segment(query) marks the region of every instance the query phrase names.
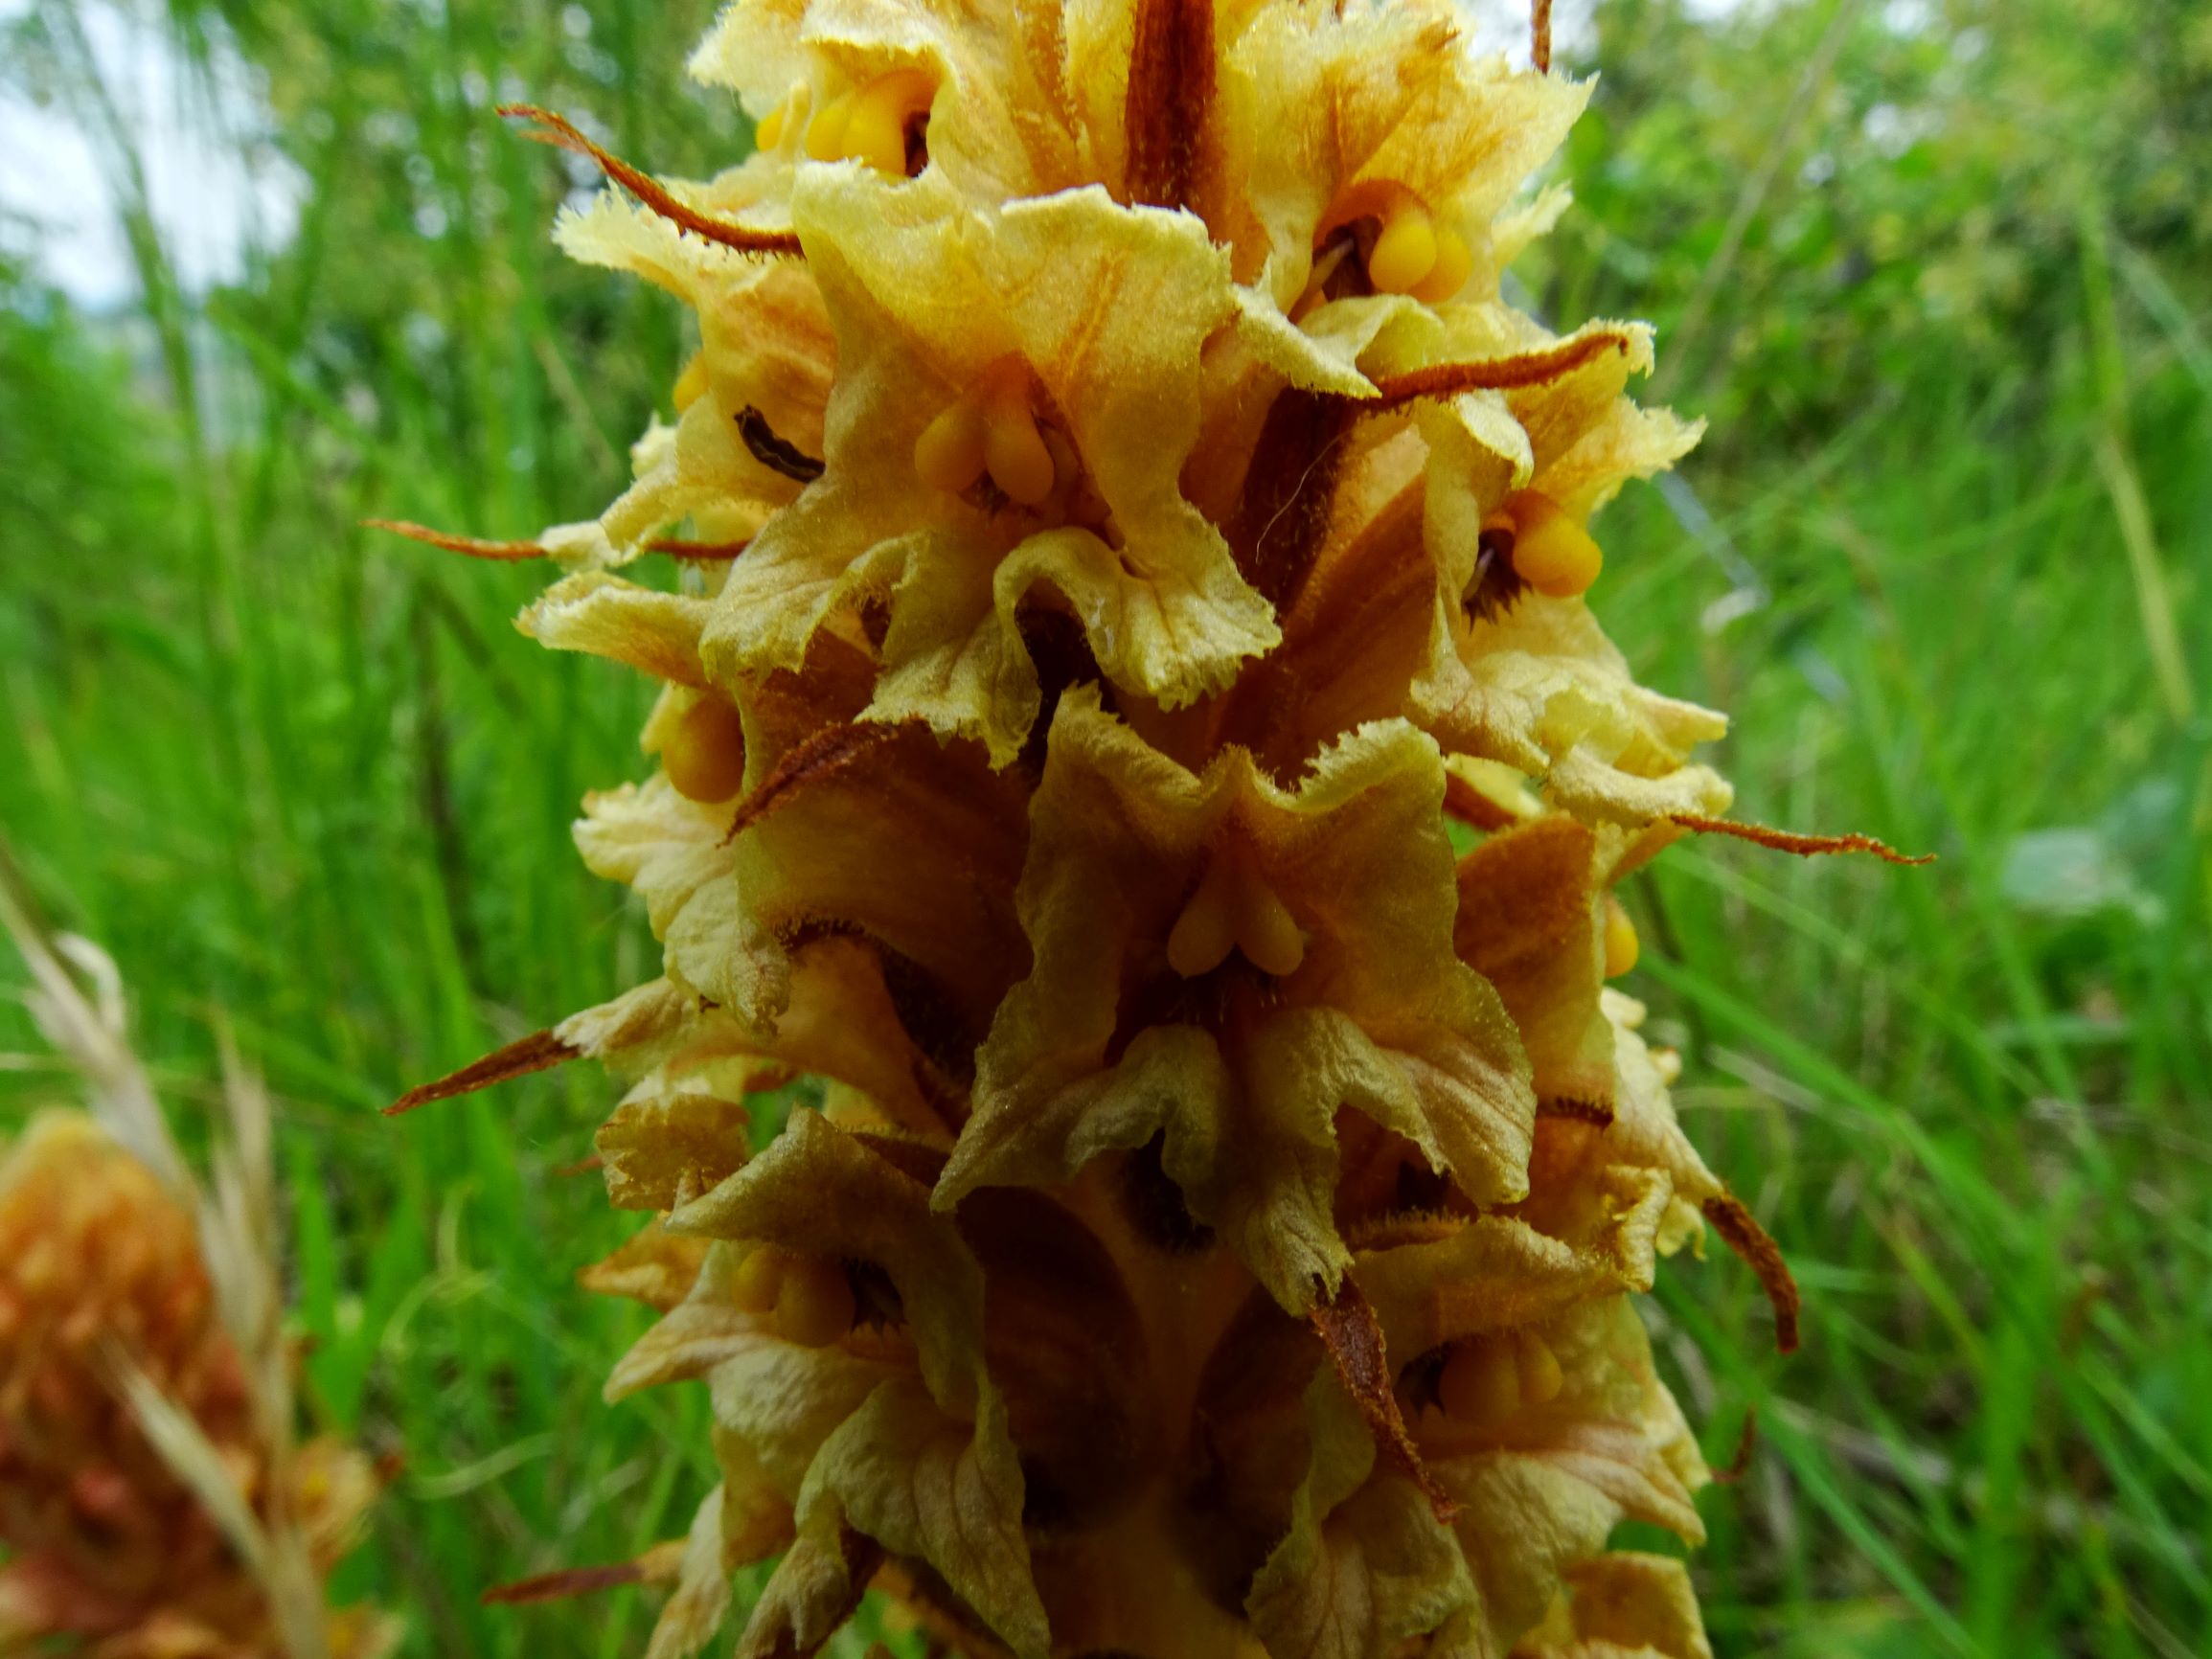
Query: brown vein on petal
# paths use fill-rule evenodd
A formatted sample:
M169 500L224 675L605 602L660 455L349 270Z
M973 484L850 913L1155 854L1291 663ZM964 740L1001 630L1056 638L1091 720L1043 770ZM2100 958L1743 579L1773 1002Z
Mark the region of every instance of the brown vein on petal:
M423 1104L470 1093L510 1079L555 1067L582 1054L548 1029L519 1039L435 1081L409 1090L383 1112L388 1116L402 1114Z
M1203 159L1203 138L1216 92L1213 0L1138 0L1124 116L1128 142L1127 194L1133 204L1173 208L1195 208Z
M782 257L805 257L796 232L755 230L722 221L688 206L648 173L604 149L562 116L527 103L505 103L496 107L496 114L536 124L531 138L587 157L650 210L702 239L743 253Z
M550 557L549 549L537 541L487 539L444 532L414 522L373 517L360 520L362 527L383 531L467 557L496 561L516 561ZM748 546L747 540L710 542L673 537L656 537L644 544L647 551L687 559L724 561L735 559Z
M1701 1213L1736 1255L1756 1274L1774 1309L1777 1350L1784 1354L1794 1352L1799 1344L1800 1292L1777 1244L1735 1196L1724 1193L1704 1200Z
M1894 865L1913 867L1933 863L1937 854L1908 855L1898 852L1878 839L1859 833L1834 835L1802 834L1764 826L1688 813L1673 813L1670 821L1695 832L1721 834L1754 843L1767 849L1806 856L1864 852Z
M1354 400L1362 411L1384 411L1425 398L1449 397L1481 390L1516 390L1548 383L1573 373L1612 351L1628 355L1634 338L1625 330L1598 330L1537 351L1480 362L1434 365L1378 379L1376 398Z
M1354 1280L1347 1274L1334 1299L1316 1305L1308 1317L1328 1352L1339 1377L1370 1425L1384 1455L1423 1491L1439 1522L1448 1524L1457 1509L1425 1466L1400 1412L1379 1318Z
M770 815L806 788L829 780L918 722L884 723L854 721L823 727L786 752L764 779L741 801L722 840L725 845Z

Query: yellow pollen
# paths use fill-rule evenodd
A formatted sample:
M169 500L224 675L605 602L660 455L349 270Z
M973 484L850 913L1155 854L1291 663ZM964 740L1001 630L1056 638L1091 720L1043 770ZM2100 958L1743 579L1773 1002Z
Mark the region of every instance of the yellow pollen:
M895 177L908 175L907 126L915 116L928 109L935 96L935 82L922 71L903 68L877 77L852 98L849 117L842 132L839 153Z
M968 490L981 476L986 465L986 421L982 411L975 402L965 398L947 406L926 426L915 442L913 457L916 473L928 487L955 494Z
M1564 599L1581 595L1594 583L1603 566L1603 554L1595 541L1550 497L1537 490L1523 490L1508 498L1504 508L1515 523L1514 568L1521 580L1548 597Z
M757 1314L768 1313L776 1307L784 1278L785 1252L769 1245L761 1245L745 1258L735 1270L730 1284L730 1294L737 1307L745 1312Z
M1621 977L1633 969L1639 958L1640 944L1634 924L1618 899L1608 894L1606 898L1605 925L1604 929L1605 975L1608 979Z
M704 693L685 711L663 744L660 757L672 785L687 799L702 804L717 804L734 798L743 784L745 751L741 719L735 706L716 693Z
M701 352L695 353L687 363L674 383L673 397L674 407L679 413L686 410L708 390L709 378Z
M1410 290L1414 298L1430 305L1440 304L1454 298L1465 285L1473 269L1473 258L1464 239L1454 231L1443 229L1436 233L1436 259L1428 275Z
M775 1304L774 1324L779 1338L797 1346L820 1349L839 1340L850 1331L856 1312L855 1299L842 1263L813 1256L792 1256L786 1265Z
M1477 1338L1461 1342L1449 1355L1437 1380L1439 1403L1448 1418L1475 1429L1494 1428L1513 1418L1522 1404L1520 1373L1510 1337Z
M1170 934L1166 952L1172 968L1185 978L1198 977L1220 966L1234 948L1262 972L1280 978L1295 972L1303 962L1306 941L1296 921L1274 890L1239 854L1226 852L1216 853Z
M840 159L845 153L843 147L847 128L853 112L854 97L849 92L824 105L810 118L804 139L804 150L810 159L826 162Z
M1533 1333L1524 1332L1518 1337L1516 1348L1516 1374L1521 1401L1530 1405L1543 1405L1558 1398L1563 1387L1563 1374L1556 1354L1543 1338Z

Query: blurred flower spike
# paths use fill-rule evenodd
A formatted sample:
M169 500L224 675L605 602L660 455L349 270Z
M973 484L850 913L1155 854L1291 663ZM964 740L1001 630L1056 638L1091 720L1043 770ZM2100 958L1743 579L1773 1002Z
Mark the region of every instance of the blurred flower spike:
M518 545L409 532L490 557L542 552L566 569L519 625L548 647L606 656L665 685L642 738L651 776L589 798L576 836L591 869L636 891L663 947L660 977L406 1097L403 1107L587 1055L628 1085L598 1140L613 1201L654 1217L587 1282L662 1311L609 1390L705 1381L722 1483L650 1574L674 1579L652 1659L696 1652L724 1622L741 1564L781 1557L741 1626L744 1659L815 1654L874 1587L955 1654L1155 1659L1700 1658L1710 1653L1681 1563L1608 1547L1626 1519L1699 1541L1699 1450L1654 1368L1636 1307L1661 1258L1715 1231L1758 1272L1791 1348L1797 1297L1777 1251L1681 1135L1639 1005L1608 986L1639 950L1614 885L1685 832L1769 833L1726 820L1729 786L1693 756L1723 718L1640 687L1590 611L1605 570L1592 514L1689 450L1699 430L1625 396L1653 360L1647 329L1604 321L1558 337L1501 296L1503 269L1567 204L1525 188L1584 108L1587 85L1474 54L1444 2L737 0L691 62L756 121L757 153L706 183L653 179L539 110L510 111L599 158L618 187L557 226L563 249L666 288L696 313L700 343L607 511ZM652 552L676 556L674 582L634 574Z
M79 1651L95 1659L376 1659L396 1644L398 1625L370 1607L327 1608L324 1579L353 1543L381 1482L371 1459L334 1437L297 1443L293 1433L292 1346L282 1329L265 1102L253 1079L234 1070L226 1090L231 1133L210 1192L203 1192L175 1146L145 1075L124 1040L120 986L109 959L80 938L45 939L8 884L11 871L0 847L0 913L33 970L32 1011L55 1046L80 1075L91 1111L56 1110L35 1120L0 1160L0 1652Z

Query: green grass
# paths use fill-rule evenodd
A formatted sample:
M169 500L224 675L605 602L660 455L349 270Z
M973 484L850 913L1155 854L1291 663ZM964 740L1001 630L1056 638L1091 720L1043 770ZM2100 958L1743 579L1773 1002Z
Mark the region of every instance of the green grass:
M412 1654L606 1656L641 1651L650 1608L627 1589L578 1609L482 1609L480 1588L554 1566L623 1557L683 1528L711 1477L699 1390L602 1406L598 1381L644 1317L578 1291L572 1276L625 1233L582 1160L609 1090L581 1067L388 1122L376 1111L402 1088L642 978L653 951L641 918L577 863L565 828L583 790L636 775L645 687L604 665L546 654L505 626L539 575L465 563L355 529L372 512L507 535L592 511L620 486L623 443L681 357L673 306L557 262L544 235L563 180L556 158L502 135L468 88L502 77L605 118L626 151L680 170L742 143L742 122L671 88L704 7L643 26L603 7L582 69L555 11L450 6L443 34L373 5L228 13L313 185L297 242L237 292L152 307L160 345L136 385L22 290L0 315L0 466L21 496L0 525L0 821L52 916L111 948L137 998L139 1042L181 1108L206 1093L221 1019L276 1088L313 1411L405 1463L342 1587L407 1610ZM1739 815L1802 829L1863 830L1942 859L1924 871L1687 843L1631 892L1647 952L1631 985L1688 1060L1678 1101L1691 1135L1782 1242L1808 1294L1804 1351L1776 1359L1757 1285L1725 1253L1675 1265L1652 1312L1663 1366L1720 1465L1755 1408L1759 1443L1744 1480L1704 1495L1710 1544L1694 1558L1721 1653L2186 1656L2212 1647L2212 733L2200 713L2212 644L2212 346L2191 273L2088 216L2057 261L2041 330L1896 361L1835 409L1718 363L1682 398L1730 422L1686 474L1715 520L1700 538L1641 489L1611 510L1600 609L1648 683L1731 710ZM1688 284L1660 276L1644 305L1623 248L1588 235L1563 245L1546 293L1670 315ZM0 1124L68 1092L58 1074L0 1070ZM1710 246L1735 205L1734 179L1691 201L1682 239ZM1767 601L1714 626L1733 590L1722 542L1759 574ZM436 241L414 234L425 193L453 210ZM4 1009L0 1050L31 1052L28 1022ZM1759 275L1744 305L1809 303Z

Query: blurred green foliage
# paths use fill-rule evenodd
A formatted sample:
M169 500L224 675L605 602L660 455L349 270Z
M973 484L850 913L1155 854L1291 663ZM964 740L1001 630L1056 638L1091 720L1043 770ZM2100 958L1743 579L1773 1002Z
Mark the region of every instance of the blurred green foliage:
M1719 1653L2180 1656L2212 1648L2212 736L2202 713L2212 624L2212 14L2194 0L1811 0L1700 18L1676 0L1608 0L1599 8L1596 101L1562 165L1581 204L1523 274L1553 319L1646 314L1661 324L1661 391L1715 426L1681 492L1633 490L1609 514L1600 611L1649 682L1736 713L1722 755L1748 817L1941 852L1927 873L1679 847L1631 897L1648 943L1635 987L1686 1055L1684 1120L1790 1254L1810 1298L1806 1352L1771 1360L1755 1287L1724 1259L1672 1276L1654 1318L1663 1361L1719 1465L1756 1407L1761 1438L1743 1482L1708 1492L1699 1570ZM305 181L297 232L217 293L184 291L87 29L91 1L35 0L11 27L6 73L98 139L144 301L126 316L81 319L27 275L19 234L0 279L0 823L56 918L109 945L140 998L142 1045L183 1102L204 1088L224 1019L279 1090L313 1410L406 1460L348 1585L407 1611L413 1654L636 1653L650 1611L634 1590L571 1608L481 1609L483 1586L562 1564L618 1558L681 1529L709 1480L700 1403L681 1390L604 1408L597 1382L640 1318L575 1291L571 1276L625 1230L575 1165L606 1103L596 1078L564 1072L388 1124L374 1113L401 1087L636 980L651 947L639 918L577 866L564 828L582 792L635 774L644 689L601 665L547 656L502 625L538 579L370 536L372 513L504 536L597 511L686 346L672 304L552 255L552 213L591 179L490 117L509 96L585 114L619 150L671 173L702 172L743 151L743 118L679 75L710 8L429 0L149 1L134 12L203 74L239 58L265 89L273 145ZM0 1071L5 1122L66 1088L32 1068ZM34 1046L5 1009L0 1049Z

